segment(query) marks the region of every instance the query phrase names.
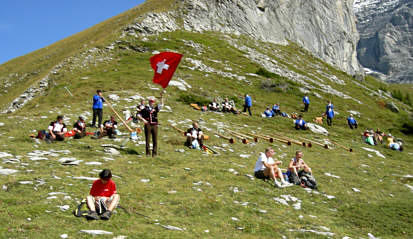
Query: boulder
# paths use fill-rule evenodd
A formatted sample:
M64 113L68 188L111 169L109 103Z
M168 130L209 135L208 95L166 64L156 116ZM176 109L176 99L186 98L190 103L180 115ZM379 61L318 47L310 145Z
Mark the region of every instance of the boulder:
M399 113L400 111L398 107L396 106L394 102L389 102L391 103L386 103L386 108L390 109L392 112Z

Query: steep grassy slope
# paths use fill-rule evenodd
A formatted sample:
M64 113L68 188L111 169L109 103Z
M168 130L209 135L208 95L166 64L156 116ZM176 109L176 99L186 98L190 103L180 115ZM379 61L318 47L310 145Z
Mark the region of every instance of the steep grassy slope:
M362 83L318 60L295 45L281 46L257 42L247 38L209 33L202 34L183 32L175 32L151 36L147 39L127 37L107 53L113 60L85 67L72 63L63 69L45 95L37 98L14 114L0 115L0 139L1 151L12 155L3 159L15 158L14 163L2 162L1 167L20 171L10 176L0 176L3 188L0 192L0 238L55 238L65 233L71 238L90 238L79 230L94 229L110 231L113 235L100 237L107 238L123 235L133 238L279 238L341 238L345 236L367 238L368 233L384 238L412 238L413 192L405 185L412 185L411 177L413 168L411 146L413 139L399 134L398 115L382 107L379 101L390 101L373 96L364 87L375 91L383 85L369 78ZM166 104L173 110L161 113L159 158L144 158L144 146L141 141L127 143L128 148L120 151L120 155L105 155L102 144L120 145L121 141L82 139L50 144L36 142L27 137L35 130L44 128L59 114L65 114L67 124L73 124L78 115L90 112L92 95L96 89L103 89L105 95L115 94L121 97L114 105L120 111L126 108L133 110L137 103L131 96L159 96L159 88L151 83L152 73L148 60L154 51L172 50L184 53L184 59L174 79L182 79L192 87L185 92L171 85L167 90ZM276 133L292 137L300 136L320 141L325 139L336 141L354 149L354 154L339 148L327 150L317 146L310 148L272 144L285 168L296 149L303 150L305 159L312 167L319 184L319 191L308 192L299 187L279 189L259 180L252 180L244 175L252 173L258 153L271 144L262 141L246 145L239 143L230 146L227 141L215 137L212 132L224 128L232 128L243 132ZM279 101L284 112L300 112L303 93L298 89L304 87L294 79L274 75L270 79L254 74L265 66L247 57L247 51L243 46L266 55L284 69L319 80L315 84L328 84L338 91L353 97L362 103L323 92L320 88L312 89L310 112L303 115L307 121L321 114L328 99L333 100L337 113L333 127L327 127L330 133L329 137L293 130L291 119L282 118L264 119L259 116L266 106ZM81 176L95 177L102 168L112 168L121 198L121 205L128 209L130 216L121 210L108 222L101 221L91 222L76 218L70 213L80 199L86 196L92 181L73 178ZM233 98L241 109L243 93L250 93L254 100L253 117L229 114L203 113L192 109L181 101L185 96L207 101L216 96ZM182 128L189 127L191 120L198 120L211 138L207 143L221 153L217 156L210 156L183 147L184 138L170 127L168 123L175 122ZM388 150L382 145L370 147L361 142L361 131L367 128L380 128L405 140L406 150L401 153ZM345 120L349 110L360 112L359 129L353 131L347 128ZM61 151L54 155L45 155L43 160L33 161L28 153L38 150L52 150L71 150L67 155ZM62 166L57 160L63 157L74 157L82 161L79 166ZM283 195L295 196L298 201L288 202L288 206L277 202ZM364 150L360 147L373 148L382 153L385 158ZM170 225L185 229L181 231L168 231L161 225ZM334 84L330 79L334 75L346 85ZM285 92L273 87L264 87L272 84L286 86ZM304 230L326 231L327 236ZM57 206L70 205L69 211L63 211ZM104 111L105 119L111 113L106 106ZM194 60L200 61L211 68L204 68ZM74 96L70 96L64 87L70 89ZM86 164L98 161L101 165ZM30 55L17 60L24 61ZM140 48L143 52L131 50Z

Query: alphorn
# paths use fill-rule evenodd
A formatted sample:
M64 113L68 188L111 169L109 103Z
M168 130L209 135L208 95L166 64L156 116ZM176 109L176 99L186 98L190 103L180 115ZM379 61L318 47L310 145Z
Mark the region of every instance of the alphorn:
M254 140L254 142L258 142L258 138L249 136L245 134L230 130L227 129L227 131L231 132L229 133L233 132L231 133L236 134L246 139Z
M333 141L331 141L332 143L350 152L353 152L353 149L351 148L346 147Z
M275 142L273 141L275 140L271 137L268 137L260 135L256 135L251 133L247 133L247 135L249 135L253 137L258 139L258 138L262 139L267 140L271 143Z
M216 132L214 134L229 141L231 144L235 143L235 140L234 139L227 136L222 135Z
M187 132L183 130L178 128L175 126L171 124L172 129L173 128L184 135L185 137L187 134ZM205 135L204 136L203 134L204 140L208 140L209 138L209 136Z
M185 136L186 136L186 132L184 130L180 129L173 125L170 126L173 128L184 135Z
M117 112L113 107L111 103L102 96L102 97L108 105L112 111L124 125L130 132L130 138L134 140L136 140L138 139L137 136L138 133L141 133L141 131L138 127L136 130L137 131L132 130L129 126Z
M302 146L306 147L307 146L305 142L301 142L284 136L282 136L275 134L276 136L280 138L291 142L292 143Z
M287 140L274 137L272 137L264 135L256 135L257 137L262 138L269 141L269 142L273 143L275 139L276 141L277 139L277 141L285 143L290 146L291 144L291 142Z
M243 144L247 144L248 142L248 140L244 137L241 136L237 134L232 133L234 132L229 131L227 131L235 137L239 139L240 139Z
M326 149L329 149L328 144L323 144L316 141L310 140L302 137L298 137L302 139L302 140L306 140L312 143L320 146Z

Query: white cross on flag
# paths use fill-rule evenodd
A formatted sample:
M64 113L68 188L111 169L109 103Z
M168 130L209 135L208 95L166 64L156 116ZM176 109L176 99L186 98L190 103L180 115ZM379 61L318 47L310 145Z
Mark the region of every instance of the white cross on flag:
M177 68L180 62L183 55L177 53L169 52L163 52L158 54L151 57L150 60L151 66L154 70L155 72L153 80L153 82L160 85L165 89L168 85L170 80L172 79L173 75Z

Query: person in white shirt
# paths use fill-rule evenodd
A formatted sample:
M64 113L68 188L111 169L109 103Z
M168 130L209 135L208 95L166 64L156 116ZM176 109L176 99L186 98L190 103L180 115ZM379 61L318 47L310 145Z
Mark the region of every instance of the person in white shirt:
M265 153L260 153L260 155L257 160L255 165L254 172L255 177L259 179L270 179L270 178L274 181L274 185L279 188L282 187L290 186L292 185L285 181L282 173L280 168L277 167L283 162L279 161L275 161L273 160L274 150L270 147L269 147L265 149ZM282 183L278 182L277 178L278 178L282 181L280 182Z
M187 140L185 144L187 146L195 149L199 149L202 148L203 144L203 140L204 138L202 130L200 129L198 124L197 122L193 122L192 126L194 126L186 131Z
M63 116L60 116L59 114L56 121L50 123L48 130L47 140L52 141L64 141L64 136L67 131L66 125L63 122Z

